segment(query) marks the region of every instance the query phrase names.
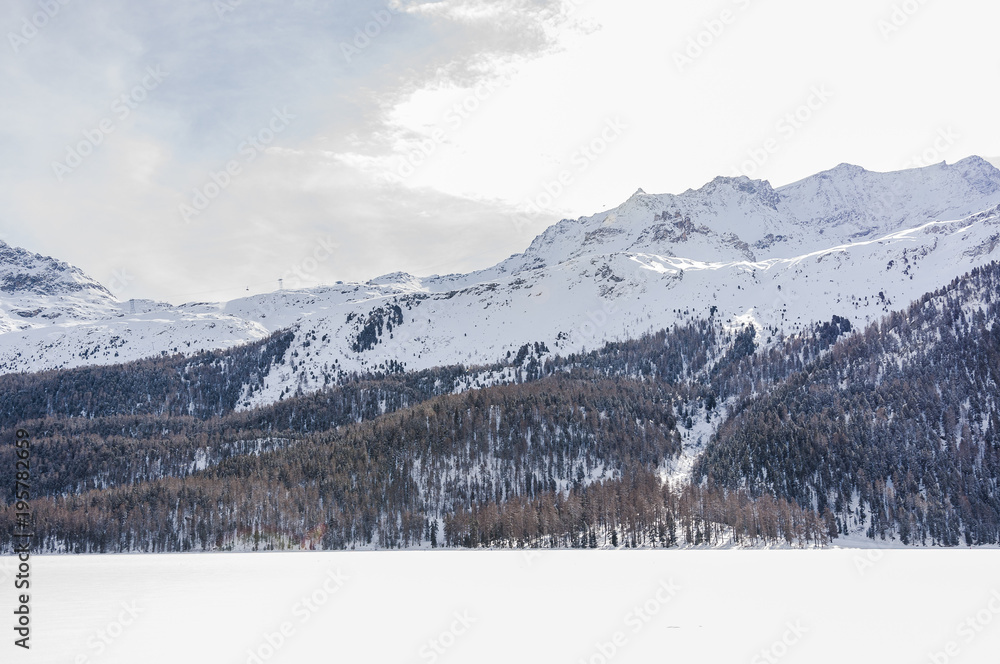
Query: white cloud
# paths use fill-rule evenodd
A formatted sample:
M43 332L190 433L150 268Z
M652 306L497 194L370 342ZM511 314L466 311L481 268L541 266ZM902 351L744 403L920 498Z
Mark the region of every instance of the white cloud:
M941 157L953 162L971 153L1000 154L1000 137L995 131L997 57L991 31L1000 9L987 3L927 3L887 39L878 28L894 3L847 0L836 5L752 0L653 4L636 0L534 2L530 0L406 2L349 63L341 50L386 2L244 2L221 18L201 0L161 0L137 5L121 0L70 3L23 50L0 61L5 103L0 110L0 238L78 264L101 280L126 267L136 278L124 295L205 299L267 289L325 233L338 237L339 254L316 270L315 281L368 278L387 271L446 272L485 266L527 246L533 233L561 215L576 217L618 204L639 186L650 192L680 191L733 171L818 84L835 94L761 166L757 175L781 184L845 161L888 171L932 146L939 128L952 126L959 136ZM151 65L170 73L63 183L53 176L51 164L111 112L111 101L132 89ZM177 207L234 158L242 171L191 224L184 224ZM297 116L252 162L245 163L239 145L266 127L275 106ZM557 190L549 211L524 228L512 223L512 212ZM11 31L35 4L25 0L8 3L0 13L0 28ZM624 127L596 158L582 158L581 148L608 138L608 122ZM706 46L679 71L675 55L699 38Z

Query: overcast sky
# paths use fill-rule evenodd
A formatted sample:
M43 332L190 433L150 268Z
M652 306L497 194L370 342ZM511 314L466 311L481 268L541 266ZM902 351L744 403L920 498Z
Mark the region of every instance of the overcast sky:
M650 193L682 192L722 175L747 174L779 186L847 161L874 170L891 170L974 155L1000 156L1000 134L997 130L1000 4L981 0L894 0L721 0L717 2L462 0L384 2L303 0L5 0L0 15L5 38L0 50L0 239L71 262L110 287L120 298L149 297L176 302L227 298L275 289L282 275L287 287L366 279L397 269L423 275L483 268L527 247L534 235L559 218L587 215L618 205L639 187Z

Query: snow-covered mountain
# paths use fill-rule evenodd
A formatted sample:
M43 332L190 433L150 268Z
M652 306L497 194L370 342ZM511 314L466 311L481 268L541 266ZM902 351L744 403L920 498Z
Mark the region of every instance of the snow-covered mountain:
M290 389L316 390L335 370L367 370L398 362L410 370L450 364L486 364L504 358L529 342L543 342L550 352L568 353L665 327L691 317L717 316L730 326L756 325L766 340L838 314L862 325L975 267L1000 257L1000 170L982 158L971 157L957 163L879 174L845 164L775 190L767 181L719 177L699 189L678 194L649 195L640 190L616 208L592 216L558 222L537 237L525 251L483 271L422 278L398 272L365 282L267 294L220 303L192 303L176 307L143 300L135 313L73 267L7 248L0 256L0 306L6 326L0 337L0 371L26 371L122 361L166 353L223 348L289 327L296 331L287 362L275 366L253 403L268 403Z
M68 263L0 243L0 343L3 347L0 372L26 371L120 362L172 352L226 347L264 337L268 332L258 324L228 316L209 316L193 312L187 306L175 307L149 300L122 302L98 282Z
M83 321L101 318L115 313L119 306L112 294L103 286L69 264L0 243L0 299L3 305L0 315L0 333L40 326L47 326L55 322Z

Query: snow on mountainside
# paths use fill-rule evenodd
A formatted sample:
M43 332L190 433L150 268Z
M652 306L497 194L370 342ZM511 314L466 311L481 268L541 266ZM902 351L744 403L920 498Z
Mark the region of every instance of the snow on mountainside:
M775 190L767 181L720 177L700 188L677 195L649 195L640 190L616 208L592 216L558 222L537 237L525 251L487 269L471 273L420 278L399 272L369 281L255 296L224 303L195 303L176 307L148 302L134 315L105 292L93 307L63 319L33 318L0 335L0 371L20 371L123 361L167 352L222 348L290 326L297 333L286 363L275 366L253 403L268 403L293 390L316 390L334 372L404 366L410 370L450 364L485 364L515 354L524 343L541 342L552 352L567 353L668 326L692 316L718 315L731 326L756 325L765 339L838 314L859 325L869 322L978 265L1000 258L1000 170L979 157L892 173L876 173L845 164ZM5 320L12 318L13 298L28 297L18 290L0 293ZM51 307L68 306L70 293L47 295Z
M134 302L135 314L130 304L118 301L104 286L69 264L0 242L0 346L0 372L27 371L119 362L172 352L226 347L265 337L267 332L258 324L229 316L207 315L146 300Z
M25 251L0 242L0 300L3 304L0 314L0 333L48 325L55 321L86 320L113 314L119 307L113 296L103 286L74 267L54 259Z
M971 157L952 165L943 163L895 173L874 173L845 163L833 169L779 189L786 212L801 224L824 227L828 233L835 228L841 238L848 232L852 238L865 238L902 228L916 219L957 219L982 210L1000 200L1000 184L997 177L997 168L979 157Z

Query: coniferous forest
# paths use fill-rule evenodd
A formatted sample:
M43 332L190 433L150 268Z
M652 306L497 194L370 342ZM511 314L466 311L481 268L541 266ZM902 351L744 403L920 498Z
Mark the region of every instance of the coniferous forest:
M493 367L446 367L414 373L392 365L362 376L326 366L315 368L327 386L317 393L289 394L265 408L246 407L271 366L284 362L295 329L229 351L172 356L125 364L0 377L0 435L12 440L16 427L31 430L36 543L41 551L83 552L441 547L623 547L823 545L846 533L910 544L951 546L1000 543L1000 302L1000 267L994 262L863 329L838 316L793 337L754 327L730 330L711 317L577 355L553 357L542 344L528 345ZM0 482L13 486L13 448L0 448ZM0 546L10 548L14 511L0 510ZM692 447L692 431L707 424L714 432L702 449ZM690 482L674 471L692 461Z

